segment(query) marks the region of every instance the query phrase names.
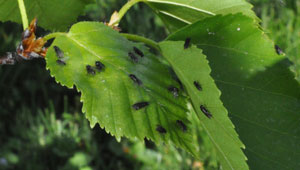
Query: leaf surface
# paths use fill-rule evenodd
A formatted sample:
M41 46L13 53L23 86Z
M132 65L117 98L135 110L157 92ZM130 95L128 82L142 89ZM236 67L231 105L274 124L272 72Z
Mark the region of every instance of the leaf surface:
M203 55L201 50L194 46L184 50L184 42L177 42L165 41L159 44L163 55L171 65L177 75L184 85L191 99L194 108L200 121L200 124L208 135L213 145L217 151L223 169L248 169L248 166L246 162L246 158L241 149L245 145L240 141L232 123L228 117L228 113L220 99L221 94L216 85L212 77L210 76L211 70L205 55ZM212 116L205 115L200 108L202 105Z
M65 31L71 24L75 22L77 18L83 11L85 5L89 3L94 0L24 0L26 11L28 16L29 22L35 17L38 19L38 25L46 29L58 31ZM0 0L0 21L12 21L22 23L18 4L17 0Z
M192 25L186 27L170 36L169 40L183 40L187 37L192 37L192 42L202 49L203 53L207 55L212 71L212 75L216 82L222 93L221 99L228 110L231 118L242 141L246 147L245 153L247 157L250 169L262 169L266 170L271 169L298 169L300 156L300 144L299 140L300 136L300 128L299 124L300 116L300 88L289 69L290 62L283 56L277 55L274 48L274 44L268 39L252 19L237 13L237 15L217 16L200 21Z
M252 9L252 5L244 0L185 0L146 0L147 4L161 17L170 31L175 31L180 28L184 26L205 18L214 16L220 14L226 15L232 13L243 13L243 14L259 20L256 16Z
M117 32L101 23L91 22L81 22L72 26L69 33L57 37L49 49L46 57L47 67L58 82L70 88L75 85L77 90L81 92L81 100L83 103L83 111L90 122L92 127L97 123L108 132L115 136L119 140L123 135L133 139L137 138L142 140L146 137L158 143L162 141L169 143L170 140L176 145L186 150L196 156L198 152L189 130L185 133L176 123L177 119L183 121L187 126L190 124L187 118L187 101L180 90L176 98L169 90L170 86L179 87L177 81L172 78L168 67L160 62L158 57L150 53L147 48L142 45L131 42L124 38ZM64 58L58 58L55 53L54 46L59 47L64 54ZM95 67L95 61L99 61L106 66L102 71L98 71ZM144 56L142 57L134 53L134 46L143 51ZM149 105L139 109L136 108L136 104L141 102L148 102ZM158 125L165 129L166 133L159 133L157 130ZM138 61L136 62L129 57L129 52L133 53ZM132 73L140 82L134 81L129 77ZM86 66L90 65L95 72L87 71ZM58 59L63 61L66 65L57 63Z

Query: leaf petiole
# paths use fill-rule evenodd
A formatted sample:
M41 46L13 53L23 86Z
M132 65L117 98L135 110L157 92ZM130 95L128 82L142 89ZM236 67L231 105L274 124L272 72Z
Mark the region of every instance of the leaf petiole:
M157 42L154 41L150 39L140 36L132 34L123 33L119 33L122 34L120 35L128 39L129 40L139 42L141 42L153 48L158 51L160 51L160 49ZM56 38L58 36L66 35L66 33L60 32L54 32L49 34L42 38L47 41L53 38Z
M18 3L21 15L23 27L24 30L28 28L28 20L26 12L26 7L25 9L24 1L22 0L18 0Z
M47 41L53 38L56 38L57 36L66 35L66 33L60 32L53 32L55 33L51 33L43 37L43 39Z
M158 45L158 43L150 39L140 36L132 34L122 33L121 34L121 35L129 40L135 41L138 42L142 42L147 45L153 48L158 51L161 51Z
M129 1L122 7L118 13L118 18L115 22L111 24L113 26L118 25L122 18L131 7L137 3L140 2L147 1L145 0L131 0Z

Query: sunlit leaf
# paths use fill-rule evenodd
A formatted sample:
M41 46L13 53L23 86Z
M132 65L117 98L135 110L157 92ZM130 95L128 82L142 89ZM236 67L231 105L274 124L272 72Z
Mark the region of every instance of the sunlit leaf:
M242 170L248 169L246 162L246 158L241 149L243 145L239 139L232 123L228 117L228 113L220 99L221 94L216 85L213 79L210 75L211 70L205 55L202 54L202 50L195 47L184 49L184 42L177 42L165 41L159 44L163 54L163 55L171 65L177 75L184 85L192 101L193 107L195 110L200 121L199 125L202 126L204 130L208 135L213 145L218 153L218 157L221 163L223 169L233 169Z
M70 88L75 85L77 90L81 92L81 100L83 103L83 111L90 122L92 127L97 123L108 132L115 136L118 140L123 136L142 140L146 137L151 139L157 143L161 141L168 143L171 141L180 147L197 156L197 150L190 131L183 132L181 128L176 124L176 120L181 120L188 125L186 99L179 90L177 98L169 89L171 85L179 88L177 81L173 79L170 73L170 69L159 61L158 57L148 52L148 49L142 45L131 42L124 38L116 31L100 23L92 22L81 22L71 27L70 32L57 37L49 49L46 57L47 67L58 82ZM64 54L64 58L58 58L55 53L54 46L58 47ZM106 66L99 72L95 67L95 61L99 61ZM134 46L141 50L145 56L142 57L135 53ZM147 102L150 104L142 108L138 109L139 102ZM166 133L162 133L157 132L158 126L161 132L165 129ZM88 64L92 67L88 72L86 68ZM131 73L135 76L130 78ZM130 58L134 54L135 58Z

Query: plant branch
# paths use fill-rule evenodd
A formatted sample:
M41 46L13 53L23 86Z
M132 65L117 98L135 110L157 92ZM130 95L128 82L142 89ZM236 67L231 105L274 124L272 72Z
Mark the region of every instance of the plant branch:
M28 28L28 20L26 12L26 7L25 9L24 1L22 0L18 0L18 3L21 15L23 27L24 30Z
M139 2L147 1L145 0L129 0L120 10L118 14L118 20L113 23L112 22L112 26L119 24L119 23L128 10L134 5Z
M157 42L154 41L150 39L140 36L132 34L121 33L121 35L130 40L138 42L142 42L147 45L157 50L158 51L160 51L160 49L157 43Z

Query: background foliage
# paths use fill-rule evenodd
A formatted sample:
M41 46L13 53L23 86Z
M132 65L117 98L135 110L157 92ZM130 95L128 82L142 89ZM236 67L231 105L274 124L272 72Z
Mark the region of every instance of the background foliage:
M159 169L217 169L218 165L215 158L215 152L209 144L207 136L203 135L200 140L200 151L201 161L196 161L185 152L171 147L160 146L156 147L150 142L146 140L146 146L139 142L124 140L120 143L116 142L114 138L104 132L97 126L91 130L86 119L82 116L78 93L74 90L70 90L57 84L46 69L44 61L37 60L19 64L14 66L0 66L0 73L0 169L42 169L47 166L51 169L150 169L155 166ZM300 2L296 0L250 0L254 5L254 10L262 20L262 27L266 29L269 35L286 53L293 62L300 64L299 54L300 18ZM135 33L156 40L161 40L165 38L167 32L159 18L154 16L150 8L142 3L133 7L120 24L123 32ZM84 13L79 17L78 21L85 20L108 21L113 11L120 8L124 2L120 0L96 0L96 2L87 6ZM9 51L13 51L19 40L22 26L11 22L6 22L0 24L0 54ZM299 67L292 66L291 68L300 81ZM38 34L46 34L45 30L39 29ZM203 130L198 127L199 131Z

